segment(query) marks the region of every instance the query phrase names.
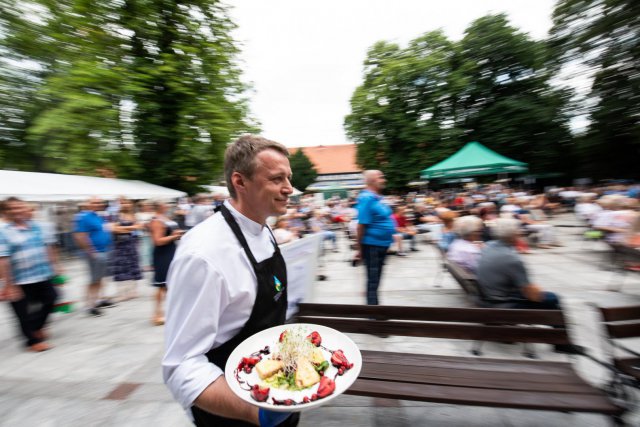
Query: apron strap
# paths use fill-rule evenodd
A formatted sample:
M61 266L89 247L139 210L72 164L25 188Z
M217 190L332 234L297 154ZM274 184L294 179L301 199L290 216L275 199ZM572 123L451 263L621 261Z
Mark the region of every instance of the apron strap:
M272 243L274 247L275 252L279 254L280 252L280 250L278 244L276 243L276 239L270 227L265 225L267 228L272 238Z
M222 204L213 211L222 213L223 217L230 227L242 246L250 261L254 267L258 264L249 247L245 237L235 219L232 215L228 208L223 204ZM275 252L280 253L279 248L275 242L275 238L270 228L265 225L268 229L272 237L272 243L274 246Z

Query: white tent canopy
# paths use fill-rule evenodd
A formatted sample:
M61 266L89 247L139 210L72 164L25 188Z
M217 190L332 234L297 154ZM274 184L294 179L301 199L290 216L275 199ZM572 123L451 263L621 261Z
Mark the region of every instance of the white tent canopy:
M225 197L230 197L228 189L226 186L204 185L206 186L202 186L208 191L213 194L220 194L224 196ZM302 191L299 190L293 187L293 191L292 196L296 196L302 194Z
M93 196L97 196L107 200L112 200L122 196L132 199L174 199L185 196L185 192L175 190L141 181L127 180L86 176L0 170L0 200L15 196L27 201L40 202L71 201L84 200Z
M223 196L224 197L229 197L229 192L227 186L207 185L202 186L209 192L213 194L219 194Z

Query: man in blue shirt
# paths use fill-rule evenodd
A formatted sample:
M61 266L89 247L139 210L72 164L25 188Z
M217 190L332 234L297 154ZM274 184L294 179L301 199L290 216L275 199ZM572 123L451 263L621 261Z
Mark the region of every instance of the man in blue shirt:
M97 213L104 208L104 203L98 198L94 197L88 201L87 210L76 218L75 231L75 238L78 245L81 248L88 263L90 272L90 282L87 292L87 301L88 313L93 316L100 316L103 314L100 308L114 306L112 302L107 299L98 302L102 284L102 279L107 275L107 257L111 242L111 233L107 228L104 219Z
M26 339L26 346L31 351L39 352L47 350L51 347L45 342L46 334L44 330L56 298L56 292L51 283L51 279L58 268L54 251L55 237L52 233L47 234L38 224L30 220L30 209L24 201L11 196L4 204L7 222L0 227L0 282L5 284L0 290L0 300L6 299L10 301L20 325L21 330Z
M392 242L395 226L392 216L392 209L382 202L381 191L385 188L386 180L383 173L378 170L366 170L364 174L366 188L359 193L357 206L358 214L357 239L358 249L356 260L362 259L366 267L367 275L367 305L378 305L378 297L377 292L380 282L383 267L388 248Z

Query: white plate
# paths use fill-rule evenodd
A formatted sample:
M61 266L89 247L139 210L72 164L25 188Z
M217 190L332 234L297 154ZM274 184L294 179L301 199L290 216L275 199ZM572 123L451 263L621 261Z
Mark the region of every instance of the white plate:
M349 388L359 375L362 365L361 353L355 343L345 335L334 329L319 325L297 323L299 324L289 324L273 327L255 334L244 341L231 353L225 368L225 377L232 391L241 398L250 404L273 411L286 412L298 412L323 405L341 394ZM242 388L235 375L235 371L242 358L269 346L272 354L263 357L263 359L268 358L277 350L280 334L284 331L293 328L301 328L306 331L305 336L314 331L318 332L322 339L322 346L330 350L342 350L349 363L354 365L341 376L336 376L338 370L330 362L331 356L330 352L320 347L330 366L324 374L335 381L336 386L333 393L327 397L306 403L289 406L273 404L272 397L278 400L291 399L297 402L301 402L305 396L311 397L317 390L318 384L302 391L291 391L270 387L270 394L266 402L258 402L251 397L251 392ZM242 372L238 375L242 381L246 381L252 385L256 384L260 385L261 381L255 369L249 374Z

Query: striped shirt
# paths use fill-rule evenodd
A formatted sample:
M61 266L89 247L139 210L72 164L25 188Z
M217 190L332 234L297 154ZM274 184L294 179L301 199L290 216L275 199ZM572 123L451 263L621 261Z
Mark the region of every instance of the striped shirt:
M12 276L14 284L21 285L41 282L51 278L53 273L46 245L55 243L55 237L49 233L45 233L41 227L34 222L28 221L25 227L18 227L13 223L6 223L0 226L0 257L9 257Z

